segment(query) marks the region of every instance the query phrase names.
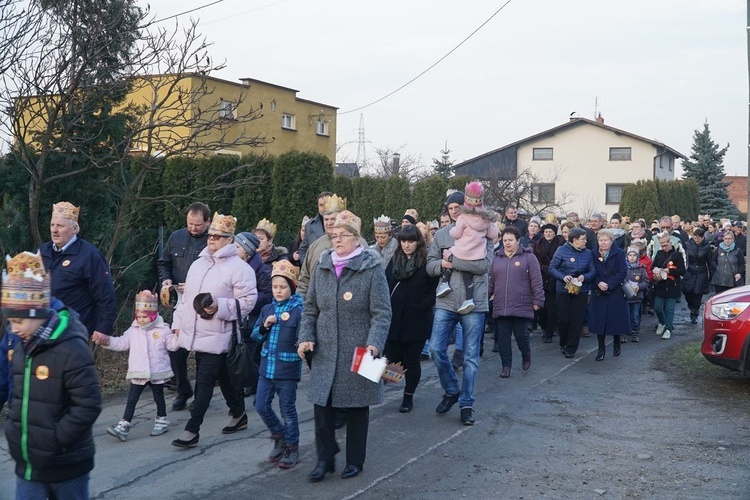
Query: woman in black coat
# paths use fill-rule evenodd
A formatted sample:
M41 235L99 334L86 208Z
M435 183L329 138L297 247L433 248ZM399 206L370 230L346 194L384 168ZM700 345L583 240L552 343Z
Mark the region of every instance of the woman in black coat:
M533 252L539 262L542 274L545 299L544 307L538 311L544 331L543 340L544 343L551 343L557 324L557 318L555 302L556 288L556 281L549 271L549 266L558 247L564 244L564 240L562 236L557 236L557 226L553 224L549 223L542 226L541 231L543 237L535 242L532 246Z
M674 248L671 235L666 231L656 235L661 249L657 251L652 263L652 272L654 276L654 308L658 321L656 333L664 339L670 339L674 327L673 323L675 304L680 295L682 278L686 272L685 262L681 252Z
M685 247L687 261L686 266L687 270L682 282L682 290L690 311L690 318L692 323L696 325L703 294L709 293L709 268L711 256L711 247L704 237L704 231L698 228L693 231L693 236L687 243Z
M432 330L433 313L436 297L435 292L439 278L428 276L426 269L427 247L420 230L414 225L403 226L398 236L399 244L385 271L391 296L392 320L385 348L385 357L391 362L401 362L406 370L404 395L399 411L403 413L411 412L413 406L413 395L419 383L421 376L420 358L422 349Z

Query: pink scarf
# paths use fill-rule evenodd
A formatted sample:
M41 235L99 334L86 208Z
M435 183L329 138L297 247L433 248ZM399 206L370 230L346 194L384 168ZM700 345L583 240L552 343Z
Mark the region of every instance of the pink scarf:
M340 278L342 270L349 261L353 258L359 255L363 252L364 248L362 246L358 246L356 249L349 254L341 257L337 255L335 251L331 252L331 256L337 278Z

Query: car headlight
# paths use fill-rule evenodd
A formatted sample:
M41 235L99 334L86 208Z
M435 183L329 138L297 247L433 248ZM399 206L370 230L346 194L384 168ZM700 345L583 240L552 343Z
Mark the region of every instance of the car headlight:
M718 318L724 320L730 320L735 318L741 314L750 304L745 302L730 302L728 303L713 304L711 308L712 314Z

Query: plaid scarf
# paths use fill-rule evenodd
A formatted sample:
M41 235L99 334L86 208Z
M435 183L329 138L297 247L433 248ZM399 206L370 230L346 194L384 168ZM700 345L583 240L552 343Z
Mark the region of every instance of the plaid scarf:
M280 328L280 322L279 320L284 312L289 312L296 308L301 308L303 304L303 300L301 295L295 293L289 298L280 302L273 298L272 303L277 322L272 325L267 338L267 344L264 352L272 351L276 352ZM282 360L287 361L299 361L300 359L296 352L292 353L285 353L277 353Z

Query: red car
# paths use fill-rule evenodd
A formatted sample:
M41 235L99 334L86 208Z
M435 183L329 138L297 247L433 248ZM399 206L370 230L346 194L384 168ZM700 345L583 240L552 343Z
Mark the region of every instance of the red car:
M750 296L750 286L741 286L711 297L706 303L703 318L703 325L704 337L701 347L701 351L705 358L713 363L727 368L745 373L750 371Z

